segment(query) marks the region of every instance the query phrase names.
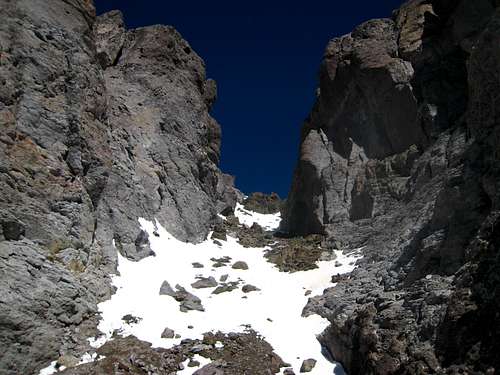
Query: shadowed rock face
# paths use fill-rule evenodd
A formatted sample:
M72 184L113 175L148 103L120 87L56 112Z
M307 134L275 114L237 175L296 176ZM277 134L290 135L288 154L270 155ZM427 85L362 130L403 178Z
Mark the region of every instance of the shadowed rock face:
M173 234L183 240L196 242L204 239L215 221L217 213L234 207L237 195L232 178L219 172L220 127L208 113L216 97L215 82L206 79L204 63L172 27L156 26L126 31L120 12L112 12L97 18L91 1L71 0L0 0L0 78L0 192L0 346L4 349L0 361L0 374L30 374L65 352L79 354L86 346L85 337L94 334L96 304L111 293L107 275L115 271L117 250L134 261L152 254L147 236L139 227L138 218L156 219Z
M283 201L280 198L277 193L266 194L259 192L253 193L243 201L243 204L245 209L263 214L274 214L280 212L283 205Z
M500 16L495 1L408 1L388 19L369 21L356 28L351 34L332 40L327 47L320 71L320 87L316 103L303 128L299 160L285 210L281 230L293 235L324 233L337 248L364 247L365 258L349 280L343 280L321 297L311 299L305 313L319 312L333 323L321 338L335 358L343 363L350 374L425 374L447 370L487 374L500 367L496 354L499 350L498 321L498 249L497 244L499 167L497 98L500 92L499 60Z

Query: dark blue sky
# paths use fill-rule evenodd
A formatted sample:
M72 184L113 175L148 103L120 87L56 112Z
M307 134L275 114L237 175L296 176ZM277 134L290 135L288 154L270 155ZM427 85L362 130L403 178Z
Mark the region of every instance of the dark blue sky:
M325 46L331 38L350 32L354 26L370 18L389 17L392 11L401 4L403 0L299 1L183 1L149 0L95 0L98 14L114 9L120 9L124 14L126 22L129 28L154 24L167 24L175 27L206 62L208 77L216 80L218 84L218 100L212 112L222 127L222 154L221 167L223 171L235 175L237 187L247 194L253 191L278 192L283 198L287 195L297 157L300 127L312 106L317 82L317 72Z

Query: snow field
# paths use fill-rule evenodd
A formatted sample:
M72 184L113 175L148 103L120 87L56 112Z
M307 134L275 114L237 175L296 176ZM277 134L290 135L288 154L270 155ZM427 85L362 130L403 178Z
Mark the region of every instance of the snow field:
M230 237L219 246L209 239L197 245L178 241L159 224L139 219L140 226L148 232L152 250L157 254L137 262L130 261L118 254L118 275L113 276L113 284L118 288L112 298L98 305L102 318L98 327L104 336L90 341L93 346L98 347L111 338L116 329L124 335L132 334L156 347L170 348L186 338L202 338L204 332L241 332L250 327L264 337L273 347L276 353L298 373L303 360L310 358L316 359L317 363L310 375L343 374L341 366L330 362L321 354L322 348L316 338L328 325L328 321L318 316L301 317L301 313L309 297L321 294L325 288L332 286L331 279L332 274L352 272L357 256L346 256L339 251L335 260L318 262L318 269L290 273L281 272L264 258L267 248L245 248L238 244L237 239ZM172 297L159 294L160 287L165 280L174 288L178 284L201 299L205 312L195 311L181 312L177 301ZM238 204L235 213L244 225L251 226L255 221L268 231L277 228L280 221L279 214L265 215L249 212ZM239 281L238 289L220 294L211 294L215 288L194 289L190 286L199 277L214 277L218 282L223 275L229 275L226 282ZM232 258L227 266L215 268L212 258L221 258L226 256ZM180 337L172 339L160 338L165 327L171 328ZM137 324L128 324L121 319L128 313L140 319ZM261 290L243 294L241 286L249 283ZM237 261L247 262L248 270L232 269L231 265ZM188 368L186 361L184 370L177 372L184 375L192 374L199 368ZM209 360L196 356L201 366L208 364ZM195 262L203 264L204 268L193 268ZM46 371L39 375L49 375L54 372ZM341 262L341 267L335 267L335 262ZM310 296L305 296L305 291L311 291Z

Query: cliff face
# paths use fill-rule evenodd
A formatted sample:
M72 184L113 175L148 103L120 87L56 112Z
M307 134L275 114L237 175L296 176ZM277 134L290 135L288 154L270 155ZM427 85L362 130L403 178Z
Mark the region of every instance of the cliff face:
M84 0L0 0L0 11L3 21L0 27L0 122L2 126L0 141L0 343L3 351L0 361L0 374L31 374L62 352L81 352L95 328L96 303L110 295L110 288L106 275L115 271L117 250L130 259L138 260L151 254L147 234L139 229L137 218L157 219L164 227L181 240L197 242L204 239L216 219L217 213L235 206L236 196L232 178L221 173L218 168L220 139L220 127L208 113L216 97L216 82L206 79L204 63L172 27L155 26L126 31L120 12L112 12L96 19L92 2Z
M498 103L499 86L500 20L498 2L487 0L470 1L417 0L407 2L388 19L372 20L357 27L351 34L332 40L327 47L320 71L320 86L317 101L303 128L299 159L287 204L281 230L292 235L326 233L335 247L347 249L363 246L364 260L349 280L344 280L320 298L312 299L306 310L318 312L331 320L331 325L322 340L350 374L425 374L460 368L469 372L488 373L500 368L498 357L500 337L498 272L500 264L498 249L500 177Z

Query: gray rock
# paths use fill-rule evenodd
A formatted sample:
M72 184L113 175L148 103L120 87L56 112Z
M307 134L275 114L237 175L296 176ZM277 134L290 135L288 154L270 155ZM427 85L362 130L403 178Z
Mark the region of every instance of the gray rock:
M232 266L233 269L246 270L248 270L248 266L246 262L242 261L236 261Z
M300 371L302 373L311 372L314 368L316 364L317 361L314 359L308 359L304 360L301 366Z
M212 261L216 263L213 264L213 267L217 268L226 266L231 262L231 258L227 256L223 256L225 257L217 258L211 258Z
M58 262L49 261L43 254L44 248L27 240L22 241L0 241L0 303L4 306L0 310L2 329L1 341L3 350L0 360L0 372L12 374L11 368L22 369L22 373L37 373L39 369L45 367L53 360L57 360L61 352L68 356L89 349L86 344L87 338L97 334L96 325L97 302L106 296L106 290L101 289L101 275L87 271L83 274L74 273ZM30 358L30 361L21 361L21 358ZM19 327L14 331L10 327Z
M211 276L207 278L201 277L195 282L190 285L195 289L216 287L218 284L214 277Z
M191 359L188 363L188 367L198 367L200 366L200 362L195 360L193 360Z
M118 64L121 53L122 53L126 35L125 25L123 20L123 16L120 11L114 10L100 16L95 26L97 52L97 56L102 67L105 68Z
M212 294L219 294L227 292L230 292L236 289L238 289L238 282L228 282L230 283L225 283L221 285L220 285L212 291Z
M204 311L204 308L201 302L200 298L188 292L182 287L180 285L176 285L176 291L174 297L176 301L180 302L180 311L187 312L193 310L200 311Z
M136 316L129 314L127 314L123 316L122 319L124 322L130 325L131 324L135 324L139 323L142 319L143 318L137 317Z
M172 339L175 337L175 333L174 330L171 329L167 327L168 328L165 328L161 335L162 338L171 339Z
M242 291L245 293L249 293L253 291L259 291L261 290L257 287L250 284L247 284L242 287Z
M61 355L63 356L59 357L55 365L59 367L64 366L65 368L69 368L74 367L81 361L79 359L74 356L70 355Z
M499 311L500 306L491 293L498 290L499 281L484 281L499 264L492 251L497 241L493 233L498 223L499 161L494 155L499 141L498 110L493 99L500 91L498 43L500 25L497 4L482 0L476 1L407 1L388 19L371 20L360 25L350 34L334 39L328 44L320 70L320 85L316 102L302 129L300 153L280 230L289 235L325 234L328 248L344 250L362 247L363 258L349 277L335 276L336 287L326 290L323 296L311 298L303 313L319 313L332 323L319 339L350 374L439 373L483 373L500 365L493 352L500 350L498 343L487 335L488 328L500 324L499 320L484 311ZM479 315L481 323L471 323Z
M217 211L226 216L233 214L237 202L242 202L244 198L244 194L234 187L234 183L235 179L234 177L223 173L221 177L218 181L217 186L217 193L221 198L217 205Z
M198 353L212 349L212 346L204 344L199 344L192 346L190 350L193 353Z
M193 262L195 263L192 263L193 268L204 268L204 265L198 262Z
M215 240L219 240L226 241L227 239L227 234L225 228L224 229L221 225L215 227L213 232L211 236L211 238Z
M3 273L0 277L1 304L9 307L0 309L1 332L0 346L6 349L0 359L0 373L32 374L59 357L59 352L78 357L89 349L86 338L95 335L97 303L109 297L112 290L108 275L116 271L117 251L133 261L152 255L146 233L139 227L138 218L156 219L172 234L184 241L198 242L204 240L217 221L217 212L234 209L238 194L232 179L218 170L220 128L208 112L216 97L216 83L206 80L204 62L172 27L156 26L126 31L120 12L115 11L96 18L92 1L55 0L51 1L20 0L15 2L3 1L1 8L0 43L2 51L0 98L0 120L2 127L0 138L0 240L6 254L19 251L16 255L1 257Z
M169 296L174 297L176 293L167 281L163 281L163 282L160 288L159 294L161 295L165 295Z

